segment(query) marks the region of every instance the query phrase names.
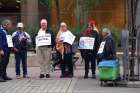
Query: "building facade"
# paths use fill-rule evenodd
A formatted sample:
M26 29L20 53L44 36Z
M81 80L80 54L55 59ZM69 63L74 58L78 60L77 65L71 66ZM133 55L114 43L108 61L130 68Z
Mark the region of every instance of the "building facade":
M52 2L51 5L52 6L47 5L44 1L48 1L46 0L5 0L0 0L0 19L7 18L9 18L13 20L14 24L15 24L20 21L24 22L26 25L26 27L34 27L39 25L39 20L42 18L46 18L49 20L49 24L52 26L56 25L57 24L62 21L64 21L68 23L68 25L73 26L77 26L77 20L80 20L80 25L83 24L85 23L84 14L82 14L82 9L77 10L77 0L57 0L59 1L59 6L56 6L58 5L56 2ZM91 19L95 19L97 22L97 24L99 27L103 25L107 25L114 26L119 28L123 28L126 23L127 25L127 15L126 0L105 0L106 2L97 6L92 9L91 8L88 12L88 16L86 16L87 20L86 21L90 20ZM58 1L56 0L51 0L54 1ZM76 13L78 12L79 14ZM59 7L59 10L58 8Z

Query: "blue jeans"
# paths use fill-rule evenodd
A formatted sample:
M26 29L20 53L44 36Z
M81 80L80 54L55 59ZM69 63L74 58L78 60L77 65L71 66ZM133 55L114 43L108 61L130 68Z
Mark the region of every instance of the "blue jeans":
M16 65L16 75L20 75L20 65L22 61L22 63L23 75L27 75L27 51L19 51L15 53Z

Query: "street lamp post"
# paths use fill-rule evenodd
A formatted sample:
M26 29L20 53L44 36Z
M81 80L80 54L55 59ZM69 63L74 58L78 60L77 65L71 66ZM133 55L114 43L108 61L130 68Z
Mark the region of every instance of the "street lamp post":
M130 77L133 77L130 79L134 79L132 80L136 79L135 76L135 70L134 72L135 66L136 60L135 60L137 56L136 55L136 39L137 41L136 34L137 36L136 22L135 23L136 20L137 8L139 0L127 0L128 4L128 28L130 32L130 42L131 48L130 63L130 67L129 65L130 69Z

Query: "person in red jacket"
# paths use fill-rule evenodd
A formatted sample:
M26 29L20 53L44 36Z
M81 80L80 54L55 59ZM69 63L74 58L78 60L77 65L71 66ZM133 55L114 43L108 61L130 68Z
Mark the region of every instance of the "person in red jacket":
M90 37L95 38L94 47L93 49L80 49L81 53L82 56L85 61L85 73L84 78L88 78L89 69L90 67L89 68L89 63L91 63L92 77L92 78L96 78L96 71L95 73L96 69L96 58L97 52L99 45L99 36L97 32L98 31L93 30L94 26L93 24L89 22L88 24L88 28L83 32L81 33L81 37Z

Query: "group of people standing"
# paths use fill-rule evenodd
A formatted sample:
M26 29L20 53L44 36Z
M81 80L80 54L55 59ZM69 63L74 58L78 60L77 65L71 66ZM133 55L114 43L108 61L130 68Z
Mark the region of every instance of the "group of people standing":
M72 58L72 44L65 42L65 39L68 38L65 33L73 34L68 29L67 25L65 22L61 22L59 28L60 26L57 36L55 37L52 31L48 29L47 23L47 19L41 19L40 24L40 28L37 34L37 36L43 36L47 35L51 37L50 38L51 44L47 44L42 46L38 46L36 47L38 60L40 64L40 78L50 78L51 68L50 70L51 64L51 56L52 50L55 50L58 54L61 71L61 75L60 78L65 78L67 77L72 78L74 75L73 65ZM6 69L9 61L10 51L11 50L13 50L15 55L16 75L17 79L21 78L20 68L20 64L22 61L23 74L23 78L28 78L27 67L27 45L32 43L31 42L31 38L29 34L24 30L24 24L20 22L17 25L17 29L12 35L13 47L8 47L7 35L8 31L12 26L12 22L9 20L5 20L1 23L0 32L0 82L4 82L7 80L12 80L11 78L7 76ZM89 37L94 38L94 45L93 49L79 49L82 57L84 59L85 63L85 73L84 78L88 78L89 68L91 68L92 74L92 78L96 78L96 66L97 60L100 61L106 59L106 60L115 58L115 47L114 42L109 29L107 28L103 28L102 31L102 35L99 35L99 32L95 25L95 21L90 21L88 24L87 28L85 31L81 32L80 37ZM106 41L105 42L104 48L102 53L98 53L99 48L102 41ZM91 62L91 67L90 65Z
M62 72L60 77L62 78L65 77L73 77L73 71L72 54L72 45L69 44L65 42L63 42L64 37L66 37L62 34L66 32L72 33L67 29L67 27L66 23L62 22L60 25L60 28L58 33L55 39L53 32L49 30L48 31L47 25L47 21L46 19L42 19L40 22L41 27L37 35L38 36L42 36L46 34L50 34L51 36L51 45L47 45L39 46L37 48L37 54L39 58L40 67L41 71L40 74L40 78L50 78L50 76L51 68L50 70L51 65L50 67L51 63L50 65L51 59L51 52L54 48L56 50L58 55L61 71Z
M23 76L25 78L29 77L28 76L27 69L27 45L31 43L31 39L29 34L28 33L24 31L24 24L20 22L17 25L16 30L9 38L9 34L8 30L9 32L12 28L13 29L11 20L7 19L5 20L3 20L0 27L0 82L6 82L8 80L12 80L12 78L8 77L7 74L6 69L8 65L9 62L10 52L13 51L15 55L15 61L16 73L16 77L19 78L21 77L20 65L22 62ZM10 39L11 41L8 40Z

